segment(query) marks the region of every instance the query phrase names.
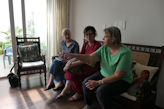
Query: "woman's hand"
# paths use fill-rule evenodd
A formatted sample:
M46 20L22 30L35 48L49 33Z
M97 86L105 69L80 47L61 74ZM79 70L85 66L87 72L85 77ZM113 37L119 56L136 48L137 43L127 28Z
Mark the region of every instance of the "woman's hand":
M88 81L85 85L89 90L93 90L94 89L100 85L100 82L98 81L92 80L88 80Z
M64 58L73 58L73 53L64 53Z
M72 61L68 61L63 69L65 73L66 72L67 72L70 67L71 67Z

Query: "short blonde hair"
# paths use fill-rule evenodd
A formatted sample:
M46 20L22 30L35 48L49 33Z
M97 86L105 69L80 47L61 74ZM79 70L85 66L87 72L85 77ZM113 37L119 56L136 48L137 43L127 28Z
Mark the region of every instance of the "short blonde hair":
M69 28L63 28L62 31L62 36L64 36L65 32L68 31L69 31L70 35L71 33L71 32Z

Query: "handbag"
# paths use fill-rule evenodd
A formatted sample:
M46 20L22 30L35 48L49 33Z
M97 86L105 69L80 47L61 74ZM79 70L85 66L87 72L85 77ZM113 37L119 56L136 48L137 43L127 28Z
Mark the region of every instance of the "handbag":
M17 75L12 72L12 71L16 64L14 64L10 71L10 72L7 76L7 77L9 81L10 86L13 88L14 88L18 87L19 83L19 79Z

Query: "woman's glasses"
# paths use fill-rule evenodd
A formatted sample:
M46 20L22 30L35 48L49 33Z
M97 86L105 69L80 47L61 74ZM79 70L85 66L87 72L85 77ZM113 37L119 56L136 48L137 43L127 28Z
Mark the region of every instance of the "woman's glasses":
M88 37L94 35L94 33L87 33L86 32L85 37Z

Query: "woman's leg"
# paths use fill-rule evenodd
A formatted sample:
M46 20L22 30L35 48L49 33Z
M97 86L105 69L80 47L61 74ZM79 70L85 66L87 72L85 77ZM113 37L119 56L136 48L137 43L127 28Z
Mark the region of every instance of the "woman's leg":
M66 83L64 88L60 94L59 95L58 94L56 98L58 99L64 96L65 96L66 92L71 88L71 80L66 80Z
M55 83L53 83L54 77L51 73L49 76L49 78L48 83L46 87L47 87L51 85Z
M115 96L120 94L124 92L128 89L130 85L129 83L122 80L118 80L120 81L117 81L113 83L109 83L103 84L98 87L96 91L96 96L98 101L101 106L102 109L111 109L111 102L112 96Z
M81 99L83 97L82 94L82 81L84 80L85 76L81 73L82 74L77 74L71 73L71 77L72 83L71 85L72 89L75 93L74 95L67 99L70 101L75 101Z
M61 81L63 80L64 76L63 71L64 73L63 69L65 65L66 64L64 64L59 61L55 59L54 59L51 65L49 72L50 74L47 86L48 88L52 83L53 85L53 81L54 79L55 78L57 82L57 87L59 84L60 86L62 82Z
M84 98L84 102L87 103L85 104L91 106L92 104L92 94L95 92L93 90L89 90L85 85L88 81L89 80L99 80L103 78L103 76L99 73L101 72L97 72L88 77L84 80L82 85Z
M76 101L82 98L83 96L80 94L76 92L74 95L69 98L68 97L68 101Z

